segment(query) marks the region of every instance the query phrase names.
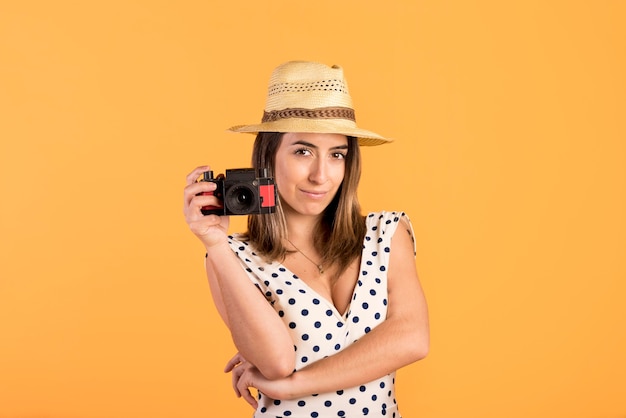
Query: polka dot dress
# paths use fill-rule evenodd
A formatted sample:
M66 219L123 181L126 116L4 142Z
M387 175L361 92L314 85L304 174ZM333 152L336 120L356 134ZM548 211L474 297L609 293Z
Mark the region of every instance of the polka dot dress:
M296 355L296 371L323 358L337 353L356 341L385 320L387 312L387 273L391 239L402 217L409 221L403 212L370 213L366 218L367 232L364 240L360 272L349 307L342 316L332 302L321 296L277 261L270 264L263 261L246 242L238 239L238 235L229 237L231 247L241 261L251 280L265 295L290 332L295 345ZM284 417L301 418L352 417L363 416L400 418L394 391L395 372L374 381L335 392L315 394L294 400L273 400L259 393L259 405L255 413L254 418Z

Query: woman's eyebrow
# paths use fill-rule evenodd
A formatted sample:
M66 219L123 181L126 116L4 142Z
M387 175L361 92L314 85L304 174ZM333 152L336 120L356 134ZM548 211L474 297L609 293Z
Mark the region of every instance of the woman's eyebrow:
M301 140L297 140L291 145L300 145L316 149L319 147L317 145ZM345 145L341 145L330 148L331 150L342 149L348 149L348 145L346 143Z

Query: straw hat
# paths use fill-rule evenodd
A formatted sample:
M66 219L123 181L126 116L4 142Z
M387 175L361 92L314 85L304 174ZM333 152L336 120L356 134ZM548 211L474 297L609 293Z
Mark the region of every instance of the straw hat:
M316 62L292 61L278 66L271 75L264 113L261 123L249 125L240 125L229 128L231 131L248 133L269 132L293 132L334 133L357 137L360 145L370 146L383 144L392 141L375 133L357 127L352 102L342 68L336 65L331 67Z

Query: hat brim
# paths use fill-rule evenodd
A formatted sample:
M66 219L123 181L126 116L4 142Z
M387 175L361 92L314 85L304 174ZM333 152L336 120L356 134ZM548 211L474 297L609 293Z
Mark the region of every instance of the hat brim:
M350 126L350 122L340 119L317 119L313 120L309 119L291 118L251 125L240 125L229 128L231 132L248 133L271 132L279 132L283 133L290 132L323 133L328 133L341 134L358 138L359 145L366 146L372 146L385 144L393 141L393 140L367 130L361 129L355 126Z

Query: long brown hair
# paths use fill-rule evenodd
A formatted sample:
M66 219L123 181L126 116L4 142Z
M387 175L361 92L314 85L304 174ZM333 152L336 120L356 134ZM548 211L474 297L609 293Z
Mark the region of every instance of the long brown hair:
M314 233L314 246L322 256L322 264L337 266L336 277L346 270L349 265L360 256L366 231L365 222L357 197L357 190L361 172L361 157L357 138L348 137L348 151L346 156L344 179L336 195L323 213ZM282 238L287 237L287 227L279 197L275 213L249 216L247 237L258 253L269 260L283 260L288 251L282 244ZM267 168L270 176L274 175L276 152L283 138L283 133L266 133L262 132L257 134L253 148L252 163L254 168Z

